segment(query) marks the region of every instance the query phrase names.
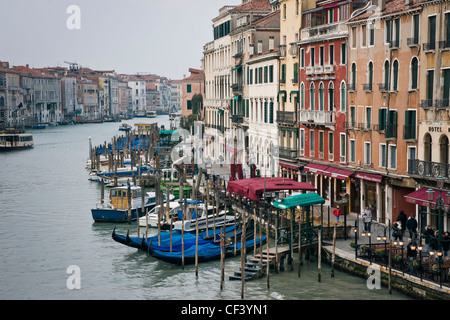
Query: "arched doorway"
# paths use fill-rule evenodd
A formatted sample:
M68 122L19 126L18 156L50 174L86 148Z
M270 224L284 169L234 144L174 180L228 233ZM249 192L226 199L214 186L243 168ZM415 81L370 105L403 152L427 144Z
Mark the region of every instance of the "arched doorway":
M449 140L447 136L445 135L441 135L440 139L439 137L440 155L440 163L443 163L448 164L449 162Z
M432 161L432 148L431 150L432 143L432 139L430 134L428 133L426 133L424 137L424 161Z

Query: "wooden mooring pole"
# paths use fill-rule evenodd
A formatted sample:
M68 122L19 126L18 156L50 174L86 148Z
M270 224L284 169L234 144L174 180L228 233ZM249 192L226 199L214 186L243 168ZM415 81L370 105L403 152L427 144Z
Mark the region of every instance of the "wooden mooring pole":
M334 277L335 274L334 273L335 254L336 240L336 231L337 223L334 224L333 239L333 249L332 253L331 268L331 277Z

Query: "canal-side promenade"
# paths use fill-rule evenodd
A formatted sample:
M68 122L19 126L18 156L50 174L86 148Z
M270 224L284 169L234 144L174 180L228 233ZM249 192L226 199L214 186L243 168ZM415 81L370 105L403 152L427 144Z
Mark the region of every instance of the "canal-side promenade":
M361 248L365 246L369 247L369 240L367 236L361 236L363 229L361 220L359 224L359 228L356 242L353 228L358 217L355 213L350 213L347 217L347 226L352 226L349 236L345 239L336 239L334 251L335 253L335 260L334 267L352 274L367 278L371 277L370 281L376 282L378 274L381 278L381 285L389 286L389 273L391 274L391 288L401 291L415 298L422 299L438 300L442 299L446 300L450 299L450 289L448 279L448 275L449 269L443 269L442 274L442 282L440 283L438 274L434 276L433 281L425 275L430 273L424 272L420 278L420 273L413 269L410 270L409 266L398 263L391 262L391 272L389 272L388 262L388 257L379 258L375 253L371 257L367 254L361 257ZM389 231L385 226L377 223L371 223L371 245L383 249L385 242L376 240L377 236L383 236L386 229L387 235L386 247L389 248ZM333 241L324 240L323 248L326 253L324 257L328 263L331 263L333 248ZM407 231L403 239L403 252L406 256L409 235ZM429 259L428 255L422 252L422 262L424 265L426 261L435 262L434 258ZM355 250L353 244L357 242L359 248L357 256ZM397 245L395 249L401 253L401 248ZM409 274L412 271L414 275ZM444 278L447 279L444 283Z

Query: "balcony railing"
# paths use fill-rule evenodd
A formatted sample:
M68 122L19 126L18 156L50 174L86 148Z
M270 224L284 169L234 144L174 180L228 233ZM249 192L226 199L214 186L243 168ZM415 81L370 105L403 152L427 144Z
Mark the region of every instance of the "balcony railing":
M424 99L426 100L421 100L420 105L421 108L432 108L433 106L433 100L431 99Z
M410 37L412 38L407 38L407 45L410 47L419 46L419 39L415 37Z
M450 174L450 164L437 162L426 161L415 159L408 159L408 174L413 175L426 177L433 178L437 178L441 176L448 179Z
M231 85L232 91L235 92L233 93L242 92L243 88L243 87L242 83L235 83Z
M280 57L286 57L286 45L279 45L280 53Z
M295 112L285 111L277 111L277 121L278 123L287 124L294 124L296 121L296 114Z
M399 39L395 39L397 40L391 40L389 44L389 47L393 49L398 49L400 47L400 43Z
M446 39L448 40L440 41L439 42L439 48L442 49L450 49L450 39Z
M428 43L423 43L423 50L426 51L431 51L436 49L436 42L426 42Z
M312 123L322 125L327 125L334 124L334 119L333 114L335 114L331 111L317 110L300 110L300 114L299 121L305 123Z
M381 92L388 92L388 84L386 83L379 83L378 85L380 93Z
M279 150L279 157L282 158L287 159L291 159L293 160L297 158L297 149L286 148L280 147Z
M236 124L240 124L244 122L244 118L243 115L239 115L235 114L236 115L232 115L231 118L232 123Z
M450 100L448 99L441 99L439 100L435 100L435 103L434 104L436 108L448 108L450 105Z
M364 83L366 84L362 84L363 88L364 91L367 92L372 92L373 88L373 84L371 83Z
M347 83L347 88L348 92L355 92L356 90L356 84L354 83L349 83L348 85Z
M334 65L324 65L324 73L334 73Z

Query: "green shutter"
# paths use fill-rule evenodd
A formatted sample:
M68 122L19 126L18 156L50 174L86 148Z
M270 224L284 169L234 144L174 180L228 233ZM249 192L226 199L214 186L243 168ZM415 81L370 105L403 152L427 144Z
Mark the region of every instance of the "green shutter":
M267 123L267 101L265 101L264 104L264 122Z
M434 79L434 70L430 70L428 71L427 86L427 99L431 101L433 99L433 95Z
M386 110L388 109L382 108L384 109L379 109L378 111L379 129L381 131L385 130L386 124Z
M286 65L284 64L282 65L281 76L281 80L285 81L286 77L285 78L286 74Z
M274 123L274 116L273 118L274 110L274 103L272 102L270 102L269 113L269 123Z
M417 58L413 58L412 62L411 63L411 78L412 76L411 83L411 88L413 89L417 89L418 87L418 62Z
M396 91L398 90L398 61L396 60L394 61L393 70L393 90Z
M270 65L269 68L269 82L272 83L273 83L273 65Z
M413 43L416 44L418 44L419 36L419 15L417 14L413 16L414 24L414 39ZM448 26L450 25L449 23Z

